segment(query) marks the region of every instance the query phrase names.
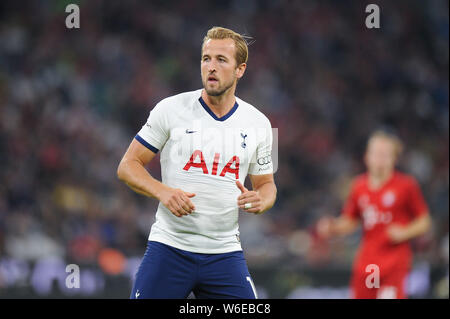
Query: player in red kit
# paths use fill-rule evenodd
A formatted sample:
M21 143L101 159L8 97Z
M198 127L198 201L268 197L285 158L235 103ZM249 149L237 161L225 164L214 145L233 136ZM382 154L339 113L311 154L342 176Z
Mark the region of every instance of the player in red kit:
M363 228L363 237L358 253L354 262L351 283L352 297L358 299L372 299L379 298L384 299L403 298L407 297L404 290L406 278L411 266L412 256L410 245L410 240L427 232L431 224L428 209L418 184L413 177L399 172L395 168L396 161L402 149L402 143L395 135L381 131L377 131L369 139L365 156L365 163L367 167L367 172L356 177L353 182L351 190L341 214L338 218L323 217L318 224L318 232L324 238L335 236L352 234L361 223Z

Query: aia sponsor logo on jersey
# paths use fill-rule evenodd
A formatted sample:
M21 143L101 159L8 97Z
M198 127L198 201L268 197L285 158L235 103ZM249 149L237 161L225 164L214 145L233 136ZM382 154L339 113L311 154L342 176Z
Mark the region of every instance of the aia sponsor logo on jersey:
M210 174L204 157L202 151L196 149L191 156L189 160L183 168L184 170L188 171L192 167L201 168L204 174ZM226 173L234 174L236 179L239 179L239 165L240 161L239 157L235 155L230 159L222 169L219 176L225 176ZM220 153L215 153L214 157L214 161L212 167L211 175L217 175L218 166L220 158Z
M170 130L170 138L168 142L169 148L167 159L172 163L179 164L184 171L189 171L193 168L200 168L204 174L213 175L224 176L227 172L237 176L239 175L239 166L244 167L250 166L253 172L256 170L259 172L272 170L277 167L277 152L272 152L271 142L273 133L271 129L260 127L242 129L233 127L221 129L216 127L204 127L199 123L195 121L188 127L176 127Z

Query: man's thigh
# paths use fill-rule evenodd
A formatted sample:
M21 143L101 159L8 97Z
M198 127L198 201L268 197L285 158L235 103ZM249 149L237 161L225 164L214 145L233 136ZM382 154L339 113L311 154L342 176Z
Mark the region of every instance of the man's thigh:
M407 298L405 291L405 287L406 279L408 274L408 270L404 269L395 269L388 272L385 276L381 278L381 283L380 288L377 295L377 299L403 299Z
M249 273L247 265L242 251L228 253L211 255L206 255L201 258L199 272L199 276L194 291L196 298L201 299L218 299L222 298L237 299L257 299L256 290L252 279Z
M194 285L196 273L196 265L189 253L155 241L149 241L146 251L136 275L133 287L131 292L130 299L136 299L147 298L158 299L162 298L167 299L179 299L186 298L191 291Z
M372 287L372 285L367 285L367 277L369 274L361 271L357 272L353 272L351 284L352 297L356 299L401 299L406 298L404 289L406 276L407 278L408 271L404 269L391 269L380 272L379 285L378 287Z

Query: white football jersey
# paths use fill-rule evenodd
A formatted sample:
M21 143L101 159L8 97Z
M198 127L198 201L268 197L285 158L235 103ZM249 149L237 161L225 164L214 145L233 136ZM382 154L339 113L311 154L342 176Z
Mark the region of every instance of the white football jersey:
M147 121L135 138L145 146L154 152L162 151L160 155L162 183L170 187L193 193L195 197L190 198L195 207L195 211L189 215L178 217L172 214L163 204L159 203L155 222L151 228L149 240L156 241L187 251L201 253L221 253L242 250L239 238L238 221L238 206L237 199L241 192L234 182L238 179L243 185L247 174L257 175L274 173L271 157L273 135L270 122L265 115L248 103L236 97L236 103L227 114L219 118L214 114L201 97L202 89L169 97L159 102L151 111Z

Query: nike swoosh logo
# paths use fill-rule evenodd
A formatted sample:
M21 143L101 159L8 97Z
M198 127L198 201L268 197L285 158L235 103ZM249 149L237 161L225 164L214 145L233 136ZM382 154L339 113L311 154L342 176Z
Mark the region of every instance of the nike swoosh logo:
M198 131L194 131L187 129L186 129L185 133L189 134L192 133L196 132Z

